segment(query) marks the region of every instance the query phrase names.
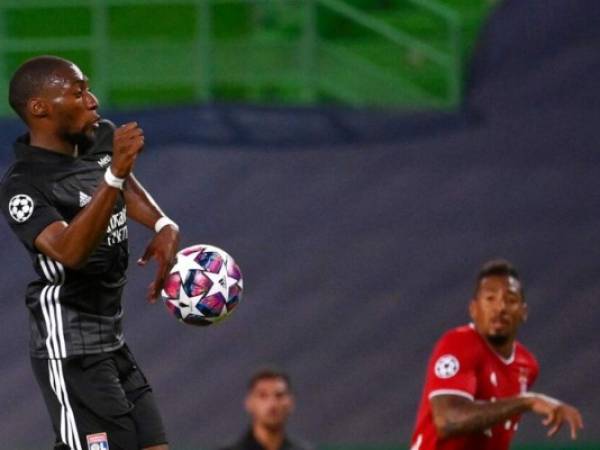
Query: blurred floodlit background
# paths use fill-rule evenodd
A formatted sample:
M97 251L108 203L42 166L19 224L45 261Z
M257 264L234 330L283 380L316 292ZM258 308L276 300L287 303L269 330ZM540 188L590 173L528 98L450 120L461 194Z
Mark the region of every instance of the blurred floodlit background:
M176 323L160 305L147 306L143 296L152 271L131 267L124 301L127 339L154 387L175 450L208 449L236 438L247 424L242 405L246 379L257 366L272 362L291 372L299 404L290 424L292 433L315 443L320 450L407 450L429 352L442 331L464 323L474 275L482 262L498 255L512 260L523 273L531 315L520 336L541 362L541 374L536 389L580 406L587 424L579 443L568 443L567 432L549 442L537 418L526 417L519 428L514 449L600 450L600 356L598 334L600 196L598 138L600 103L600 3L596 0L254 0L0 0L0 172L12 162L11 143L24 129L7 108L7 83L14 69L31 55L54 54L73 60L87 73L104 115L118 123L136 119L145 130L147 147L136 163L136 174L183 231L181 244L212 243L229 251L244 269L246 296L231 318L220 326L197 330ZM24 287L33 275L25 252L2 220L0 224L0 278L3 325L0 329L2 381L0 388L0 450L30 450L52 447L50 423L29 366L27 314L23 299ZM139 257L148 233L131 223L131 259Z

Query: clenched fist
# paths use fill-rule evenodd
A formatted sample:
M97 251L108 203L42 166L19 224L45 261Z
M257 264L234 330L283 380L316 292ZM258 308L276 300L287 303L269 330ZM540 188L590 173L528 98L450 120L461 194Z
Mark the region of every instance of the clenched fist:
M143 130L139 127L137 122L131 122L121 126L115 130L113 140L113 155L111 167L111 171L116 177L125 178L129 175L133 168L136 158L143 148L144 144L144 137Z

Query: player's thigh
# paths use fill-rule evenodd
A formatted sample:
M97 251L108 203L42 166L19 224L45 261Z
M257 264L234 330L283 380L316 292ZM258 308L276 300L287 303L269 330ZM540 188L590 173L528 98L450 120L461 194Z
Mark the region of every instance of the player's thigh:
M141 449L168 449L166 435L162 419L153 394L152 390L145 390L142 394L137 397L134 403L134 408L131 414L137 429L138 442Z
M137 431L139 446L143 449L149 448L159 450L167 449L166 445L167 441L166 434L161 416L152 390L146 377L140 368L133 355L126 346L119 356L119 364L122 376L122 383L129 400L134 406L131 415L135 423Z
M36 377L41 388L52 420L57 442L66 444L70 448L103 448L103 444L113 450L138 450L137 431L135 422L131 415L134 406L128 399L121 385L116 365L110 354L97 355L73 358L66 360L46 360L48 369L44 371L44 364L37 364Z

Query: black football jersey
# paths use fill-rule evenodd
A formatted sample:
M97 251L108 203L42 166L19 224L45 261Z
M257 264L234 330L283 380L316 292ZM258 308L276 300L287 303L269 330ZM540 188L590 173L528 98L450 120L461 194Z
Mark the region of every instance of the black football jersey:
M75 355L90 354L114 350L123 345L121 296L126 280L125 274L128 263L128 235L125 200L121 194L115 205L104 237L81 269L73 270L39 252L34 245L35 238L49 225L57 221L70 222L90 201L111 161L114 124L103 120L96 132L95 142L78 157L74 157L30 146L26 134L14 144L16 160L4 176L0 184L0 207L11 228L30 254L37 278L29 283L26 293L26 304L30 313L30 350L33 357L57 359Z

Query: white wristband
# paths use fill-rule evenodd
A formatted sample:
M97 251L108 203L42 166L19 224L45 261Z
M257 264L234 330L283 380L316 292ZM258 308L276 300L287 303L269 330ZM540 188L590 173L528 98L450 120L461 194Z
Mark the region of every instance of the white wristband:
M117 177L112 173L110 167L108 167L104 175L104 179L107 185L111 186L111 187L123 190L123 185L126 179Z
M178 226L174 221L169 218L165 216L163 216L157 220L154 226L156 234L157 233L159 233L165 226L169 226L173 227L176 231L180 231Z

